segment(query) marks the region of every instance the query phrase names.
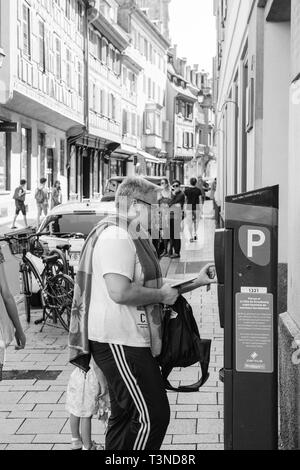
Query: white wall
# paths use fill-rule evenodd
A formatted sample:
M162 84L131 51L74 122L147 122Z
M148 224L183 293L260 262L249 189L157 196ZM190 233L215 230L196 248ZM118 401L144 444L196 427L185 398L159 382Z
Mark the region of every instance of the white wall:
M263 128L263 148L262 171L262 185L267 186L280 184L279 254L279 262L287 262L288 230L288 161L289 157L288 153L289 141L288 137L289 133L289 94L290 72L290 23L273 23L265 22L265 29L264 81L264 105Z

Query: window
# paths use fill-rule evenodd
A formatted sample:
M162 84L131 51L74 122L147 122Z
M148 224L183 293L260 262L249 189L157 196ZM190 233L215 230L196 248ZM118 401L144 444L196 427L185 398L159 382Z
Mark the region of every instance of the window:
M161 136L162 130L161 118L161 114L158 112L154 111L150 110L152 111L145 111L144 118L144 131L145 135L154 135Z
M105 114L104 109L104 90L100 90L100 111L101 115L104 115Z
M60 140L60 172L63 177L65 173L65 142L64 140Z
M70 20L71 16L71 0L65 0L66 4L65 2L65 14L67 19Z
M31 35L30 14L30 8L26 5L28 4L23 4L23 16L22 20L23 26L23 51L30 59L31 57Z
M82 33L83 35L83 9L82 5L81 0L77 0L76 2L76 6L77 24L77 28L81 35Z
M149 59L152 64L153 62L153 49L152 44L150 44L149 53Z
M148 42L145 38L144 40L144 54L147 60L148 60Z
M127 111L125 110L123 110L122 123L122 133L124 137L128 132L127 123Z
M72 58L70 49L66 48L66 83L69 88L73 87L72 86Z
M136 93L136 76L133 72L129 71L128 72L129 88L131 93L133 94Z
M189 120L192 120L193 118L193 104L189 103L188 104L187 102L185 110L186 108L185 118Z
M116 52L114 48L112 46L110 49L110 63L109 65L112 70L116 69L115 68Z
M32 144L31 129L29 129L22 127L21 138L21 157L20 166L21 164L20 173L21 179L27 179L27 189L30 190L31 188L31 154Z
M134 113L132 113L132 123L131 121L132 126L131 131L132 135L136 136L137 132L136 131L136 114Z
M115 61L115 65L114 70L116 74L116 75L120 76L121 72L121 56L119 51L116 51Z
M102 51L101 56L103 64L104 63L106 63L107 59L107 45L108 47L107 40L104 38L102 38Z
M81 62L79 60L78 65L78 93L80 98L83 98L83 66Z
M43 21L39 21L39 65L42 71L45 72L45 25Z
M94 83L92 86L92 95L91 99L92 97L91 104L91 108L94 112L96 109L96 86Z
M55 39L55 74L56 76L60 81L61 77L61 42L59 38L57 36Z
M109 94L109 118L113 120L117 119L116 118L116 100L113 94Z
M100 61L102 57L102 45L101 36L99 35L97 35L97 57Z
M190 143L190 148L194 148L194 135L192 132L190 135L190 140L189 145Z

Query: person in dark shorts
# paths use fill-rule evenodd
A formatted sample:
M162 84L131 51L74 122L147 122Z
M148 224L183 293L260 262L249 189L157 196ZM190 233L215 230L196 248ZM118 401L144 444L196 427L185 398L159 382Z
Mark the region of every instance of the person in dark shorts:
M187 212L186 210L188 228L190 233L190 243L197 241L197 233L201 216L201 207L202 193L201 189L197 187L197 178L191 178L190 182L191 188L186 188L185 192L187 207Z
M25 227L28 227L26 215L26 208L25 204L26 190L25 188L27 183L25 179L20 180L20 186L18 186L15 190L13 198L15 200L15 204L16 210L14 220L11 229L16 229L17 227L15 226L17 218L20 212L23 214L24 221Z
M169 204L170 210L170 251L169 255L171 259L175 259L180 258L181 248L181 224L184 217L184 212L185 196L181 189L181 184L179 180L175 180L172 185L173 196ZM175 253L173 253L173 248L174 250Z

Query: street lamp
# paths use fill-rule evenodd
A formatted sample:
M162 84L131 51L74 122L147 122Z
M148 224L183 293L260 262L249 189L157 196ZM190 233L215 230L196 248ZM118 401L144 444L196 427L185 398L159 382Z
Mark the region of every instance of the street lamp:
M236 105L238 111L239 107L239 106L237 102L232 100L226 100L223 104L221 108L221 109L218 110L219 113L221 113L226 105L229 103L232 103Z
M2 67L4 59L6 56L6 54L5 54L3 49L1 47L0 50L0 68Z

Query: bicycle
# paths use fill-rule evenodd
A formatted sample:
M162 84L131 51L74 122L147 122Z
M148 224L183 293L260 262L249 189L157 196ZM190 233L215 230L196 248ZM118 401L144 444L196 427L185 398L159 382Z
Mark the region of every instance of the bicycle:
M30 323L31 315L31 308L30 301L32 294L32 282L31 275L35 278L41 293L41 301L43 312L43 316L41 320L37 320L35 324L43 323L41 330L42 331L48 319L52 319L53 324L57 324L57 318L66 331L69 331L72 302L74 289L74 283L71 277L64 272L66 269L66 262L63 253L59 250L53 250L49 256L41 256L44 267L41 273L31 257L33 249L32 239L38 240L44 233L36 233L28 236L17 237L12 235L1 238L0 242L7 242L13 255L21 254L20 271L22 277L22 281L26 318L27 322Z

